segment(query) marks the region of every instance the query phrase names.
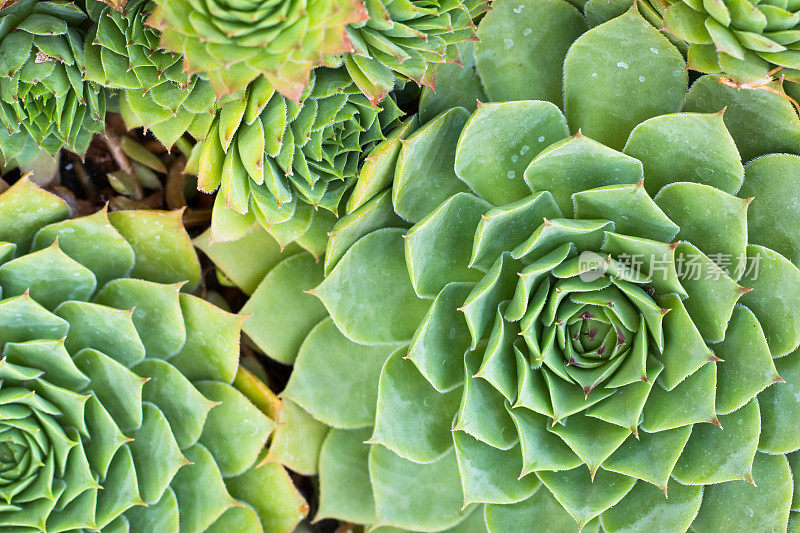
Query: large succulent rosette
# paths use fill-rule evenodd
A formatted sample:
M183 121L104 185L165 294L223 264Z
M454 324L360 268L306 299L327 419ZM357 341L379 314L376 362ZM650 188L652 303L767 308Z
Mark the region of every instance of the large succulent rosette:
M391 186L340 220L332 231L323 265L296 249L279 254L265 234L251 234L237 252L235 243L205 246L226 274L253 294L242 311L255 314L248 334L265 352L295 367L283 395L291 407L280 439L285 462L320 478L320 508L316 517L420 531L570 531L784 531L796 523L799 434L795 423L800 385L800 261L795 204L800 157L780 152L796 149L800 123L790 104L774 93L730 89L711 77L699 79L688 92L685 64L679 52L634 9L585 33L585 21L570 4L552 1L496 2L479 30L505 37L478 47L476 84L491 98L472 113L444 104L463 100L464 92L445 92L426 102L446 109L406 139L384 168L393 173ZM243 265L242 251L259 250L259 265ZM513 47L537 44L540 55L528 55ZM563 47L551 35L576 35ZM554 85L563 81L564 107ZM544 96L534 100L523 97L536 90Z
M269 0L262 2L203 2L191 0L160 0L147 23L161 31L160 47L183 55L185 68L191 73L205 73L218 97L234 93L262 75L282 94L297 101L307 86L311 69L324 62L326 56L350 51L352 46L347 38L345 25L363 20L366 16L363 4L358 0Z
M421 85L433 86L435 82L432 65L444 62L458 63L460 58L455 43L476 40L474 20L489 8L487 0L462 0L439 2L432 2L425 0L377 0L364 3L369 18L347 26L347 36L353 48L352 52L343 56L341 60L357 85L376 104L393 88L398 80L402 83L410 79Z
M269 230L284 244L305 237L309 249L324 251L325 235L330 228L344 196L353 186L353 180L367 152L385 138L385 134L395 127L402 113L391 96L374 107L352 81L344 69L319 68L312 73L310 85L298 104L277 92L262 78L251 84L236 98L225 104L216 115L204 140L198 147L198 187L209 193L219 188L212 221L215 240L229 240L239 237L257 222Z
M180 212L105 212L70 220L67 204L23 179L0 195L0 339L2 386L0 390L0 489L4 503L0 511L0 530L11 532L60 531L148 532L209 531L290 531L305 512L305 504L282 468L274 463L261 465L262 451L275 424L258 406L257 382L238 366L240 318L185 292L198 282L199 263L181 223ZM252 401L231 384L246 390Z
M83 42L89 19L81 9L71 2L20 0L15 2L5 2L0 9L0 158L6 161L43 149L55 155L63 146L79 154L85 153L93 134L102 131L105 112L105 93L103 89L84 79Z
M207 79L185 72L181 56L158 48L160 34L143 23L156 4L148 0L131 0L124 6L124 12L120 12L97 0L87 0L87 11L96 24L88 37L85 49L86 77L104 86L119 90L119 105L124 121L129 128L146 127L166 146L171 146L187 131L198 139L204 135L212 119L217 98Z

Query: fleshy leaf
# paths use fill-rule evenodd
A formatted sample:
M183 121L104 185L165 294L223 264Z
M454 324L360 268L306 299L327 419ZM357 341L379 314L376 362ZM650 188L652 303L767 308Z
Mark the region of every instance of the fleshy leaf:
M370 446L363 443L370 437L370 429L349 430L331 429L322 446L319 463L320 491L320 504L315 519L334 518L359 523L374 523L376 519L375 506L369 474L368 461Z
M581 528L594 518L617 503L629 492L636 482L634 478L603 470L599 470L592 481L588 472L583 466L562 472L539 472L538 475L545 486L569 513Z
M513 503L524 500L531 496L539 485L539 479L532 473L517 480L520 470L520 450L516 447L506 450L500 450L481 442L462 432L456 431L453 435L464 495L464 506L473 503Z
M761 89L756 90L731 88L721 83L713 76L705 76L696 81L686 95L684 110L689 112L716 113L725 107L724 122L740 152L742 161L747 162L762 155L774 153L794 153L800 155L800 119L789 101L777 94Z
M668 498L654 486L644 483L637 483L631 491L615 506L603 513L601 520L604 530L623 533L631 533L648 530L670 530L680 531L687 530L694 519L700 506L703 496L702 487L682 485L671 479L665 491Z
M624 153L640 160L644 166L645 188L651 196L655 196L664 186L678 181L693 182L711 186L734 195L741 185L744 173L736 145L724 125L722 113L707 114L677 113L651 118L636 126L625 144Z
M405 529L445 529L457 523L469 514L471 507L462 508L461 493L458 468L455 453L450 451L434 462L423 464L414 463L403 459L381 446L372 446L369 456L369 471L374 493L378 525L390 525Z
M791 473L786 458L780 455L769 455L757 452L753 465L753 476L756 486L744 481L708 485L704 488L703 501L693 526L697 529L719 528L730 531L736 530L763 531L773 530L782 531L786 529L792 497L793 486Z
M435 297L449 282L464 282L477 281L482 273L469 267L471 246L476 230L484 213L491 207L488 203L470 194L459 193L452 196L434 211L414 225L405 236L405 254L411 281L417 295L422 298Z
M315 261L311 254L301 253L280 261L264 278L242 309L241 314L250 314L254 316L243 324L243 330L263 351L276 360L288 364L293 362L303 340L314 325L326 315L324 308L316 298L304 292L314 288L323 279L322 264Z
M501 103L482 104L466 123L459 139L455 159L455 171L458 177L482 198L496 206L522 199L531 193L522 177L529 162L547 146L568 136L566 121L560 110L553 103L538 101L516 101ZM497 148L487 152L485 146L492 146ZM506 127L512 123L520 125L513 128Z
M407 272L403 249L402 229L380 229L362 238L347 252L332 271L312 293L320 298L342 333L353 341L368 344L390 344L410 341L430 302L416 298ZM389 316L394 317L390 322L384 319ZM369 309L369 313L362 312Z
M475 47L475 63L486 93L492 101L529 100L547 100L560 107L562 103L562 70L554 67L562 65L568 49L578 36L586 30L586 23L577 10L566 2L549 2L538 0L526 0L519 2L499 2L484 18L478 30L479 43Z
M395 352L384 364L379 381L375 425L370 443L382 445L403 458L420 463L433 461L451 449L453 442L451 432L451 422L458 406L461 391L457 390L442 394L430 385L411 362L403 359L400 352Z
M344 336L329 317L313 328L301 347L291 375L283 395L298 404L318 419L327 424L344 429L364 427L374 423L379 378L382 367L393 349L389 347L355 344Z
M564 65L565 113L573 133L580 129L584 134L614 149L621 150L634 127L648 118L678 111L682 104L687 85L687 76L683 59L670 42L645 20L635 5L619 17L590 30L577 39L567 54ZM596 98L601 93L604 98Z
M692 429L692 433L681 456L676 465L673 474L674 478L681 483L695 485L707 485L729 481L742 480L748 481L752 479L751 468L760 432L760 414L757 401L753 399L743 407L727 415L720 415L719 420L721 427L711 424L696 425Z
M796 184L800 182L800 157L786 154L774 154L759 158L749 163L745 168L745 178L738 195L743 198L754 198L748 209L748 237L750 243L764 246L776 251L790 260L796 265L800 265L800 243L796 238L800 221L798 211L795 207L798 201Z
M396 212L404 218L413 222L420 220L453 194L469 190L456 176L453 170L453 162L456 155L456 144L469 114L462 108L453 108L441 114L411 135L403 141L394 174L392 189L392 201Z

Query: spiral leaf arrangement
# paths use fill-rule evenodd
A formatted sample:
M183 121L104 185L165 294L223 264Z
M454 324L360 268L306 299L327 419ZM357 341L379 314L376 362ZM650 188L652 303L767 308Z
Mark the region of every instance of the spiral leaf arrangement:
M20 0L0 9L0 125L0 154L4 162L43 149L52 154L65 147L79 154L85 153L93 134L103 131L105 108L105 90L83 79L84 60L83 41L89 20L86 14L72 3L52 1Z
M125 12L121 13L96 0L88 0L87 7L89 14L96 24L87 41L85 52L87 78L101 85L119 90L120 110L128 128L144 127L152 132L163 144L170 147L187 131L198 139L204 135L212 119L217 99L208 80L184 71L181 55L158 49L159 36L157 31L143 24L155 5L147 0L132 0L125 5Z
M67 204L23 179L0 195L0 338L2 386L0 390L0 491L5 502L0 512L0 528L6 531L247 531L291 531L307 509L285 471L276 463L262 464L259 459L275 423L231 383L251 380L238 366L240 318L185 292L199 281L199 263L181 223L180 212L127 211L70 219Z
M309 234L303 242L312 250L324 251L324 234L329 230L344 195L352 186L365 152L384 139L384 134L395 126L402 113L390 96L374 107L352 81L344 69L321 68L312 72L311 83L298 104L274 90L263 78L248 86L243 96L224 105L213 121L199 156L199 188L210 193L219 187L212 224L216 240L229 240L239 237L257 221L285 244ZM328 212L330 216L316 212L320 208Z
M290 459L299 470L320 475L320 517L421 531L515 531L547 518L548 528L618 531L786 530L795 521L796 458L800 437L791 421L796 405L800 287L795 184L800 177L800 159L783 140L800 136L800 121L789 103L771 92L730 89L709 76L696 81L688 92L684 61L678 50L634 9L588 32L581 13L565 2L497 2L479 26L479 35L496 35L476 46L474 90L490 97L471 112L458 105L466 99L463 88L426 97L421 114L434 117L383 156L371 177L391 173L390 186L336 222L322 264L297 249L280 252L265 233L250 233L241 243L201 244L229 277L253 294L242 311L255 314L245 331L266 353L295 366L285 392L287 425L309 438L302 442L287 429L278 436L299 452ZM253 267L242 265L241 254L257 249L265 259ZM520 54L530 45L542 53L527 58L520 69Z

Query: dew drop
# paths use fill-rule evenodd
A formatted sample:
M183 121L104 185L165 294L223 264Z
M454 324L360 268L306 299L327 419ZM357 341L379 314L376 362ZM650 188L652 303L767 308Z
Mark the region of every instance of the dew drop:
M544 136L540 136L537 141L541 143L544 142L545 138Z
M512 39L506 38L504 40L504 48L506 49L510 49L513 45L514 44Z
M629 65L625 62L621 61L616 63L617 66L624 69L628 69L629 67Z
M508 179L514 179L516 174L515 175L515 171L508 171L507 175Z
M523 145L521 149L520 150L520 155L523 155L528 152L530 148L529 147L528 145Z
M638 78L639 82L645 82L645 77L643 76L639 76Z
M530 28L525 28L522 33L523 33L524 36L527 36L531 34L532 33L532 29Z
M517 162L519 158L517 155L512 155L510 159L511 159L512 162Z
M659 52L657 48L651 47L650 50L652 53L657 55Z
M513 12L517 14L520 14L525 6L523 5L519 5L518 7L513 9Z

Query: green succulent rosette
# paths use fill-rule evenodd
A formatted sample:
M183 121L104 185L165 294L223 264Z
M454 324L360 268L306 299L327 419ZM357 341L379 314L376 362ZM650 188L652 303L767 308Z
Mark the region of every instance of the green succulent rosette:
M765 87L772 79L784 78L800 83L800 3L790 1L777 1L651 0L635 0L643 16L681 50L687 59L689 69L708 74L723 75L730 84L747 88ZM596 25L619 15L631 6L630 0L589 0L585 2L571 2L577 7L583 10L590 25Z
M54 155L63 147L80 154L85 153L93 134L103 131L105 108L105 91L100 87L83 79L84 66L83 41L89 20L85 13L72 2L54 1L21 0L7 3L0 10L0 155L6 161L20 157L24 159L41 148Z
M737 84L753 85L766 83L775 74L800 83L800 2L715 2L711 1L699 2L690 0L677 2L670 5L663 14L664 29L688 44L688 58L690 68L712 74L724 74Z
M365 3L368 19L347 25L347 36L354 50L350 53L342 56L341 60L357 85L374 103L380 102L398 81L414 80L418 85L433 86L435 80L432 65L443 62L457 63L459 59L456 43L476 40L474 20L489 8L487 0L448 0L441 2L432 2L425 0L370 0Z
M402 113L391 97L374 107L352 81L344 69L319 68L312 72L311 82L298 104L280 94L263 78L248 86L241 96L225 104L216 115L204 140L197 148L199 188L207 193L219 189L212 218L212 229L216 241L239 238L257 222L269 230L284 244L300 239L311 250L324 251L326 237L345 194L351 187L366 152L378 144L397 123Z
M796 209L800 120L789 103L774 93L733 89L705 76L688 89L685 63L679 51L634 9L589 31L579 11L563 1L498 1L480 24L479 33L498 36L476 46L472 85L455 83L423 101L420 115L433 116L384 159L385 189L338 221L330 234L324 263L297 249L280 250L265 232L254 231L238 243L200 243L226 276L252 295L241 312L254 314L245 331L265 353L295 367L283 395L287 407L273 454L300 472L319 475L319 517L411 531L785 531L796 527L800 436L795 423L800 376L800 244ZM478 88L486 101L469 112L460 103L473 105Z
M308 83L311 70L324 62L325 56L346 52L351 49L345 30L345 25L363 20L366 16L363 5L357 0L268 0L264 2L202 2L194 0L161 0L146 23L161 31L160 47L183 55L186 70L191 73L202 73L206 75L218 97L235 93L260 76L264 76L272 86L290 99L299 100Z
M2 386L0 393L0 492L4 501L0 511L0 529L10 532L61 531L210 531L291 531L307 509L283 468L271 462L262 466L265 445L276 423L252 402L262 403L251 375L238 367L241 319L185 292L199 281L199 263L181 223L181 212L129 211L96 214L71 220L68 205L24 178L0 195L0 336Z
M158 48L160 36L157 30L145 25L145 20L156 5L148 0L133 0L127 3L122 13L97 0L88 0L87 7L90 17L97 23L88 37L85 49L86 78L104 86L118 90L120 111L128 128L143 127L151 131L165 145L171 147L186 131L198 139L204 135L213 117L217 99L207 79L185 72L181 56Z

